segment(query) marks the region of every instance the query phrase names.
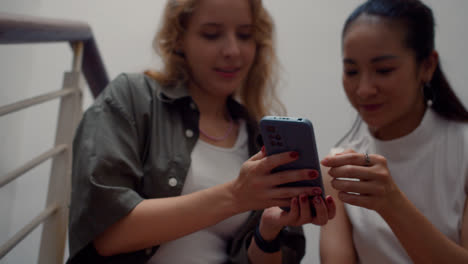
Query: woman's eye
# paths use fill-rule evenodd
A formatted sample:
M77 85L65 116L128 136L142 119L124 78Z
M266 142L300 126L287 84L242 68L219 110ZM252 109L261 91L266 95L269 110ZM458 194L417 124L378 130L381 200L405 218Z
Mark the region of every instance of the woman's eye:
M345 70L344 72L346 76L353 76L357 74L359 72L356 70Z
M239 39L244 40L248 40L252 38L252 34L250 33L239 33L237 34Z
M202 33L202 37L208 40L214 40L218 38L219 36L219 34L217 33Z
M386 75L392 72L393 70L394 72L394 68L380 68L382 69L377 69L377 73L384 75Z

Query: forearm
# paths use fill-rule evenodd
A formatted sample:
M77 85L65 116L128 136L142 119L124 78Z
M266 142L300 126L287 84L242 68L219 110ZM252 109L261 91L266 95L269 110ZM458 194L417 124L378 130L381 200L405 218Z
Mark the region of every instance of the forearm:
M357 263L357 258L355 250L354 250L352 238L350 232L344 228L342 223L332 222L336 219L332 219L326 226L321 226L320 237L320 263L325 264L339 264L343 263L352 264ZM341 219L337 219L335 220L341 221Z
M229 183L186 195L175 197L144 200L133 209L127 216L120 220L109 228L93 242L97 250L101 255L108 256L122 253L131 252L161 244L181 237L215 224L239 212L229 189Z
M331 178L328 173L328 169L322 168L322 172L324 172L324 181L323 181L326 193L330 194L334 197L336 206L336 217L320 228L320 263L327 264L339 264L343 263L352 264L357 263L357 259L352 236L352 227L346 212L343 202L339 200L338 193L331 185Z
M437 229L403 194L400 199L396 199L395 204L390 208L398 208L396 209L379 212L390 227L414 263L468 263L468 250L452 241Z

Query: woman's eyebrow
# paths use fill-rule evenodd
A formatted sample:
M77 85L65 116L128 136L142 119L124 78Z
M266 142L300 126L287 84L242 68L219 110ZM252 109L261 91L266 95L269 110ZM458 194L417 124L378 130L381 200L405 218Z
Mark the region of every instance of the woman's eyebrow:
M371 59L371 62L374 63L382 61L389 60L397 59L398 57L399 56L391 55L382 55L384 56L379 56Z
M343 61L344 64L353 64L353 65L357 63L352 59L348 58L344 58Z
M371 63L375 63L387 60L391 60L399 58L398 56L392 55L382 55L384 56L379 56L371 59ZM344 58L343 61L344 64L356 64L355 60L348 58Z
M221 24L214 22L207 22L200 25L203 27L220 27L221 25Z
M242 24L237 27L244 28L249 28L249 29L254 27L253 24Z

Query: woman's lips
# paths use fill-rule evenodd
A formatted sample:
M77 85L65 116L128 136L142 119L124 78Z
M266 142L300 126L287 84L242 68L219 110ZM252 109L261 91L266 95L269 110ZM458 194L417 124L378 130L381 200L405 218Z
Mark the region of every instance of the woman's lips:
M373 112L379 110L382 106L382 104L364 104L366 105L361 105L361 109L362 109L367 112Z
M239 68L226 69L222 69L218 68L214 70L222 77L225 78L234 78L237 74L239 72Z

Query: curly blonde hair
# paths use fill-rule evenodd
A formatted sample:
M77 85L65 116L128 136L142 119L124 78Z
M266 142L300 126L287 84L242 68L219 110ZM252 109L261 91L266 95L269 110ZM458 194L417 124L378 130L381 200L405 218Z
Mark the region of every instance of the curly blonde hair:
M249 73L243 86L234 95L247 109L250 115L258 121L262 116L270 114L276 114L281 115L286 113L285 108L276 95L276 89L278 65L274 44L274 25L271 16L264 8L261 0L249 0L252 11L254 31L254 37L256 44L256 54ZM144 73L155 79L163 85L174 86L181 83L186 84L190 78L188 66L184 58L178 54L177 49L180 40L185 31L188 21L196 6L198 0L168 0L164 12L162 22L160 28L153 41L153 49L160 55L164 65L161 71L155 71L149 70Z

